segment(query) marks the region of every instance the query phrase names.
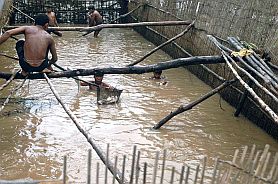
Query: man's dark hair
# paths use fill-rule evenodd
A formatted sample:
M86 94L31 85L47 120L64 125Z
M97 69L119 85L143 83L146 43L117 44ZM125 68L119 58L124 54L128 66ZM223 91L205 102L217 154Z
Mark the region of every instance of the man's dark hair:
M103 77L104 75L102 72L98 71L97 70L94 76L97 77Z
M162 70L155 70L154 73L158 74L162 74Z
M38 25L43 26L47 23L49 23L49 19L47 15L45 14L40 14L36 16L35 19L35 25Z
M91 10L95 10L95 7L92 5L91 5L87 7L89 8L87 9Z

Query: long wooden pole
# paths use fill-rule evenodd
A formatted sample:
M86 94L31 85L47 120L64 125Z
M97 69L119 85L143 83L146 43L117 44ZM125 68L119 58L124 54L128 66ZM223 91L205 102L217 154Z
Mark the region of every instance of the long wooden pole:
M141 4L135 8L127 13L119 16L119 17L110 21L110 23L112 23L122 18L126 17L138 9L144 5L142 4Z
M146 26L171 26L184 25L188 25L192 23L191 21L163 21L161 22L144 22L136 23L118 24L101 24L96 26L90 27L49 27L49 29L56 31L87 31L85 32L91 31L95 31L100 30L106 28L128 28ZM12 29L19 27L20 26L5 26L4 28L5 30Z
M36 20L25 13L23 12L19 9L12 5L12 7L25 16L30 19L34 22Z
M98 72L105 74L141 74L146 73L153 72L156 70L164 70L173 68L177 68L183 66L195 65L202 64L211 64L224 63L225 61L222 56L197 56L195 57L181 58L168 61L155 64L146 66L141 66L119 67L98 68L88 69L84 69L68 70L66 71L49 73L48 76L50 78L70 77L79 76L85 76L94 75ZM37 73L28 76L29 79L42 79L44 78L42 74L41 73ZM11 74L9 73L0 72L0 78L4 78L6 79L10 78ZM14 79L20 79L25 78L21 75L17 75Z
M83 80L77 77L71 77L74 79L85 83L89 85L95 86L95 87L99 88L99 85L96 84L88 81ZM67 70L55 63L53 65L59 69L63 71L67 71Z
M227 64L241 84L250 94L259 105L270 117L277 125L278 123L278 117L274 111L256 94L252 88L250 88L238 74L235 69L234 69L229 61L230 60L232 60L232 58L224 52L222 52L223 56L226 61Z
M175 116L181 113L191 109L195 106L212 96L217 93L221 90L225 88L230 85L236 81L236 79L234 79L232 80L226 81L216 88L204 95L198 99L194 101L187 105L181 105L179 108L172 112L164 118L153 127L154 129L158 129Z
M107 158L105 158L105 155L103 151L94 143L93 139L89 137L89 136L81 126L77 118L72 112L69 108L68 109L62 101L59 95L53 86L46 74L45 73L43 74L52 92L58 101L62 106L65 111L69 116L74 123L75 125L82 134L90 144L96 152L102 161L108 168L111 172L111 173L116 175L116 178L119 183L120 183L123 181L128 181L124 178L121 178L122 174L118 170L114 170L114 167L111 161Z
M139 63L155 52L163 47L168 44L172 42L182 36L190 30L190 27L191 29L195 22L194 20L191 24L186 27L186 29L179 34L163 43L158 46L149 52L145 55L134 62L130 64L126 65L129 66L133 66Z

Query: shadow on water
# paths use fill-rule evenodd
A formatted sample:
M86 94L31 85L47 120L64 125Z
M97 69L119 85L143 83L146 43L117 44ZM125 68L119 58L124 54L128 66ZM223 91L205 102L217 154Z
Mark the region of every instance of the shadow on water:
M150 128L172 111L181 105L189 103L212 89L210 88L186 70L182 68L168 70L163 72L169 82L164 86L158 81L150 80L151 73L139 75L105 75L104 82L108 83L113 86L124 90L119 103L110 105L97 105L95 92L82 87L79 93L76 83L71 79L52 79L51 81L64 102L79 119L81 124L98 145L105 149L107 143L110 143L111 158L117 155L132 154L132 145L137 145L142 152L142 156L148 161L152 162L156 151L168 149L167 159L171 165L176 166L182 163L194 165L205 155L211 158L217 156L223 159L231 160L235 148L242 148L242 146L255 144L259 147L263 148L265 144L270 144L272 151L278 151L278 143L257 127L243 117L233 118L234 109L225 102L217 95L209 99L193 109L177 116L167 123L159 130L154 131ZM33 80L15 95L23 99L34 99L21 104L13 104L13 109L26 109L14 116L1 116L0 169L0 179L14 179L30 177L34 179L61 178L62 160L63 155L67 155L69 164L68 169L70 179L78 181L86 181L86 160L87 150L91 148L53 96L45 80ZM93 38L93 34L82 38L80 33L72 32L65 32L62 37L55 37L59 59L58 64L64 67L76 68L110 67L125 66L152 50L155 46L130 29L103 29L100 34L99 38ZM140 64L145 65L172 59L160 50ZM7 44L1 45L1 49L8 55L16 55L13 47L14 41L10 40ZM10 72L17 64L2 57L3 63L1 70ZM1 93L1 97L7 96L8 90ZM92 76L81 77L87 80L92 80ZM98 156L93 154L93 160L98 160ZM208 166L212 165L213 161L209 160Z

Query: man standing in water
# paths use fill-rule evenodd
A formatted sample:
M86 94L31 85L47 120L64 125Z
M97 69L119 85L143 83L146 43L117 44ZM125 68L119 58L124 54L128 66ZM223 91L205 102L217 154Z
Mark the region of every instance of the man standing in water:
M16 44L16 50L19 57L19 63L22 69L22 75L26 76L30 72L51 72L52 69L51 64L53 64L58 60L57 56L54 39L51 35L46 32L49 24L49 19L47 15L43 14L39 14L35 19L35 26L23 26L10 30L6 31L0 38L0 44L6 41L9 37L20 34L24 34L26 40L19 40ZM48 62L48 54L49 50L52 55L52 59Z
M52 27L58 27L58 25L55 13L53 12L51 7L48 7L47 10L46 16L47 15L49 19L49 26ZM61 32L49 29L48 31L49 33L53 32L54 34L61 37L62 35L62 33Z
M102 82L104 74L102 73L97 72L94 76L94 81L88 81L91 83L95 84L100 87L103 88L107 89L111 89L114 88L109 85L103 82ZM91 85L87 83L83 82L81 82L80 85L83 86L89 86L89 89L91 90L95 90L98 88L94 85Z
M89 10L88 19L89 27L95 26L99 25L103 23L103 19L99 12L96 10L94 6L89 6ZM99 33L102 30L96 30L98 31L94 31L94 37L97 37Z

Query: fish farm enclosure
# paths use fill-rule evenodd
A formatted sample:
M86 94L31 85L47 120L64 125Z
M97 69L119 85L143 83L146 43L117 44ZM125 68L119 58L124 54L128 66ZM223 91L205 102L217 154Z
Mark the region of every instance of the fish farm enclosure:
M55 13L59 27L50 28L64 33L62 37L53 36L56 43L59 59L56 66L60 71L47 74L34 73L25 78L10 68L19 68L15 63L7 64L9 60L17 60L13 51L15 37L0 45L0 62L3 58L0 74L0 90L2 111L9 101L18 100L11 95L23 95L24 102L14 102L19 106L28 106L30 117L27 124L19 134L27 135L30 127L37 126L28 136L31 141L27 145L26 158L19 159L22 164L28 156L39 155L50 160L46 155L60 155L64 151L69 155L58 161L40 161L44 168L53 167L47 177L37 180L30 176L15 178L4 176L9 167L1 165L9 161L5 151L8 134L12 127L21 128L15 124L8 128L3 125L0 141L0 159L0 183L73 183L81 181L88 183L216 183L278 183L278 177L278 91L278 3L274 0L259 1L249 0L114 0L1 0L0 5L0 22L1 34L20 25L32 25L36 15L43 13L50 7ZM105 79L112 84L126 88L109 90L95 84L97 92L93 96L80 85L80 81L92 85L86 80L99 73L105 74ZM103 17L103 24L91 27L87 26L88 9L93 5ZM160 70L167 76L158 82L151 83L148 74ZM34 110L29 104L47 101L45 97L51 95L57 104L50 100L47 108L42 106ZM44 87L38 87L42 95L31 88L21 90L27 83L29 78L32 84L45 82ZM104 98L111 98L113 93L117 98L112 104L102 104L99 100L101 92ZM52 112L58 116L53 118L45 115L54 111L54 107L62 107L68 116L64 117L60 111ZM1 121L14 122L19 120L9 120L13 116L11 112L2 112ZM226 149L221 155L224 159L212 153L221 148ZM68 138L50 138L52 134L47 126L53 127L53 134ZM251 145L242 145L239 136L245 137ZM99 37L95 39L90 32L101 30ZM5 91L14 80L17 84L11 91ZM36 146L40 153L32 152L31 148ZM236 145L227 147L229 139ZM73 122L74 130L69 129L69 122ZM63 144L71 144L70 140L73 145L72 150ZM203 82L204 89L199 86L198 79ZM40 139L34 132L42 131ZM16 151L23 151L15 143ZM261 132L258 136L247 133ZM32 99L32 91L38 99ZM218 123L223 122L225 131ZM76 89L78 85L78 95L74 96ZM77 158L80 153L80 160L68 160ZM32 165L29 170L35 169L36 165ZM59 64L68 67L62 69ZM216 124L212 120L219 118ZM161 100L159 95L166 95ZM134 147L129 145L134 140ZM35 140L39 138L40 146ZM25 115L16 118L24 119ZM212 147L206 150L205 145ZM201 139L191 139L196 136ZM49 88L50 94L45 92ZM82 171L78 168L84 166ZM203 154L194 155L199 152Z

